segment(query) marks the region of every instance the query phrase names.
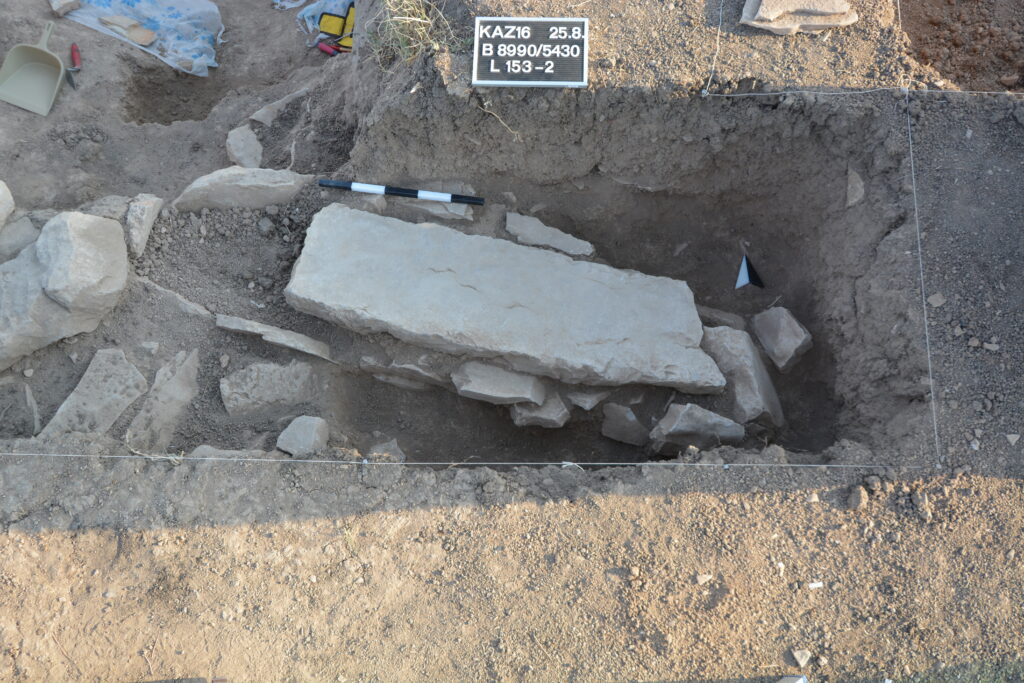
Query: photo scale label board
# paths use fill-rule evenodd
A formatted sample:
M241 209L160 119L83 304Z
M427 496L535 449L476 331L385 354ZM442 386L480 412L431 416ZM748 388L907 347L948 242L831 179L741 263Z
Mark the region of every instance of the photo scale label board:
M587 85L588 73L589 19L583 18L477 17L475 25L474 60L472 85L477 86L560 87L581 88Z

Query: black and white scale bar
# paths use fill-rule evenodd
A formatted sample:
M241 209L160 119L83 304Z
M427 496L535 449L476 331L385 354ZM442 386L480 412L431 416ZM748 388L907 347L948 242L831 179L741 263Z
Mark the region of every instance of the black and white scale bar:
M321 186L347 190L364 193L381 195L396 196L434 201L475 205L484 205L484 199L480 197L412 189L355 182L322 179L317 182Z

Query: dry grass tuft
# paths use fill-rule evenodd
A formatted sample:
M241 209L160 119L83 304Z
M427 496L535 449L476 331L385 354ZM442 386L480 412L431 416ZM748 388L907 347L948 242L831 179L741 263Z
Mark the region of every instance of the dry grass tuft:
M369 37L375 56L382 69L396 62L409 62L427 52L455 48L458 41L455 32L442 12L443 4L439 6L428 0L381 0L381 10L373 23L375 28Z

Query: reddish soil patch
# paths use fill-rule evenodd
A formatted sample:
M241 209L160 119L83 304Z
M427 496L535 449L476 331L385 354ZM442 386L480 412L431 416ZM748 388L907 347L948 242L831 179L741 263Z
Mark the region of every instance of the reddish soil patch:
M941 75L963 88L979 90L1008 89L1018 91L1024 89L1024 4L1016 0L922 0L903 5L903 25L912 42L914 56L925 64L933 66Z

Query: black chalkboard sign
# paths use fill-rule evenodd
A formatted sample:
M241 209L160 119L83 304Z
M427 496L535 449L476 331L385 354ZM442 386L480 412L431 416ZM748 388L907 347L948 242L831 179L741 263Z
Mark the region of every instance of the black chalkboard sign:
M588 74L589 19L583 18L476 17L473 74L473 86L558 87L586 87Z

